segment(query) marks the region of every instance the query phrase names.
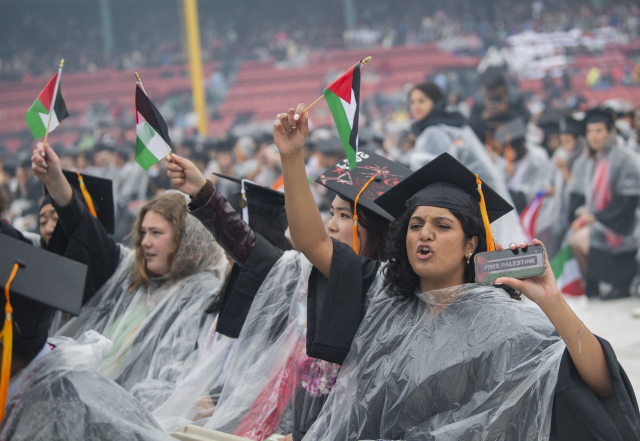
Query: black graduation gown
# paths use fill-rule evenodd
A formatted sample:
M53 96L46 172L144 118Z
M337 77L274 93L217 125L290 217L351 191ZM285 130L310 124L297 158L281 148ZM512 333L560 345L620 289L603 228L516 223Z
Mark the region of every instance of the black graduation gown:
M376 277L380 263L357 255L346 245L335 241L329 279L325 278L315 267L312 271L309 282L307 329L307 355L335 363L342 364L350 349L366 308L366 293ZM555 391L550 439L559 441L580 440L640 440L640 415L634 391L623 369L618 362L610 345L606 340L598 337L602 345L614 385L615 397L601 401L582 380L575 367L567 350L563 354Z
M114 273L119 263L120 257L120 248L108 234L99 220L93 217L89 212L78 193L75 190L71 201L66 207L60 207L54 201L52 203L59 217L58 223L46 249L50 251L79 262L88 265L88 269L83 300L83 304L87 302Z

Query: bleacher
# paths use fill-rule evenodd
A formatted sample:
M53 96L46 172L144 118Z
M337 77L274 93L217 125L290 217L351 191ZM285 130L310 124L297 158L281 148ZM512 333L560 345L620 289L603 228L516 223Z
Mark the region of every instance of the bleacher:
M135 77L133 71L104 69L91 73L84 72L67 74L63 71L61 83L62 93L71 116L56 131L56 141L64 143L72 142L80 136L79 126L80 116L89 105L97 103L109 104L113 102L134 106ZM0 82L0 138L10 150L18 149L21 138L28 129L25 119L25 113L48 81L49 77L26 77L21 82ZM138 69L146 91L156 103L170 95L179 92L190 91L191 87L189 74L183 66L163 66L159 67ZM211 74L217 67L215 63L207 63L203 67L205 77Z

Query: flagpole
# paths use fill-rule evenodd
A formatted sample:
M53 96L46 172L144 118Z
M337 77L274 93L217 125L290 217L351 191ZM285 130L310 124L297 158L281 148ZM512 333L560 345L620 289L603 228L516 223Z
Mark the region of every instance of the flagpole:
M324 95L322 95L305 109L302 113L303 114L307 113L310 109L318 103L324 98L325 98ZM368 57L361 61L361 65L363 66L367 64L372 58L373 57L369 56Z
M61 78L62 69L64 64L64 59L62 59L59 67L58 76L54 90L54 92L49 113L47 126L45 135L43 143L43 146L46 146L49 130L51 119L52 114L55 110L55 103L60 82Z
M145 90L138 72L135 72L135 75L137 84L139 84L144 93L148 96L146 93L146 90ZM167 144L166 144L169 149L169 151L170 161L175 163L175 161L173 159L171 147Z

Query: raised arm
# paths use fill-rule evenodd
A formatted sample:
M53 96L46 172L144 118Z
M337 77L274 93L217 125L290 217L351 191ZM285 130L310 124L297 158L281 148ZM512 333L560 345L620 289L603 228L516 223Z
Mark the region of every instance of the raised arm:
M297 109L291 109L285 114L279 115L274 124L273 130L275 143L280 153L286 203L286 209L291 237L295 247L306 256L309 260L324 276L328 278L333 254L333 243L328 235L308 183L302 149L309 133L308 114L303 114L304 104L299 104Z
M547 258L545 256L546 274L540 277L521 280L503 277L497 280L496 284L504 284L519 290L542 309L565 342L572 360L582 379L599 398L606 398L614 396L614 390L612 380L602 346L598 340L582 322L567 303L557 287L556 281ZM543 245L540 241L534 239L534 244ZM512 244L510 249L515 249L516 245ZM529 244L520 244L524 247Z

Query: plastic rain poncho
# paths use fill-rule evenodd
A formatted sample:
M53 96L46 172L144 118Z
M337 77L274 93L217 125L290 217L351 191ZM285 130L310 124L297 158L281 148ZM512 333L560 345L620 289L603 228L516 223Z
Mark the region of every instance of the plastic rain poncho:
M330 395L317 421L307 434L304 440L355 440L378 439L429 440L488 440L503 439L536 440L548 439L552 414L553 396L560 363L565 346L542 311L532 302L513 300L501 289L470 284L419 294L409 300L391 298L382 287L382 278L379 274L368 292L369 305Z
M480 179L496 191L500 196L513 205L513 201L505 184L506 180L503 169L491 161L485 148L469 126L461 128L443 125L431 126L424 130L416 140L409 166L414 171L425 165L440 154L447 152L479 176ZM491 225L496 240L507 243L524 241L526 237L520 226L517 213L513 211Z
M150 286L132 287L131 279L134 267L134 251L121 246L121 261L112 277L108 280L84 307L79 317L72 319L57 334L76 338L86 331L93 328L115 343L103 360L101 371L128 390L144 379L149 383L137 387L136 396L145 406L148 400L151 408L158 400L156 393L166 394L162 382L173 383L190 368L189 357L196 349L196 343L206 318L205 309L219 293L223 284L224 270L227 264L223 250L215 243L210 233L195 219L187 216L184 234L170 275L151 279Z
M17 440L42 441L56 440L75 441L94 440L153 441L174 439L163 434L156 422L136 401L132 396L110 379L98 372L103 357L109 350L111 342L94 331L89 331L76 340L63 337L48 340L56 348L47 355L36 361L32 371L5 409L7 413L0 431L0 440Z

